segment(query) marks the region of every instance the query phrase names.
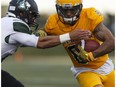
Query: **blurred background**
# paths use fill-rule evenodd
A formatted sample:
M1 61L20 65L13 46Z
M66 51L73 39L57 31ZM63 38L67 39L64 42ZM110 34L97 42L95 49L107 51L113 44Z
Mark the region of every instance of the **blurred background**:
M21 48L13 55L7 58L2 64L2 69L6 70L7 71L19 80L27 87L73 87L80 87L79 83L76 80L70 70L70 68L72 65L72 63L70 59L65 50L64 50L62 45L56 47L47 49L36 49L27 47L25 48ZM104 23L110 30L113 34L114 36L115 34L115 0L83 0L83 2L84 8L89 7L94 7L100 11L104 16L105 18ZM41 16L39 22L40 22L40 26L42 29L44 25L47 20L48 16L53 13L56 13L55 4L55 0L34 0L37 2L39 10ZM7 11L8 4L10 0L1 0L1 17L5 16L5 15ZM115 53L114 51L109 54L111 59L113 60L113 64L114 63Z

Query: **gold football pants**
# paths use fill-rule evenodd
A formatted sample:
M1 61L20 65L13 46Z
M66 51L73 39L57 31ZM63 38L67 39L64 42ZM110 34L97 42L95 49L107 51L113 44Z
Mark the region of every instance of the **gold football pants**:
M102 75L92 72L83 72L76 77L78 78L76 78L79 82L82 87L95 87L96 85L100 84L104 87L115 87L115 77L114 73L115 75L114 71L114 69L110 74L106 75Z

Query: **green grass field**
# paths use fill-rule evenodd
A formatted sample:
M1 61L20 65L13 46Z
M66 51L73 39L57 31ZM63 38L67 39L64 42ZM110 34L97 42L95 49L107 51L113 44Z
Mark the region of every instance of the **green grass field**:
M64 56L58 56L60 57L56 56L50 56L47 58L41 56L37 57L31 57L31 56L27 58L23 59L23 61L16 61L13 57L12 55L12 59L10 56L8 59L4 60L4 62L2 64L2 69L6 70L7 71L16 78L22 82L25 86L26 87L80 87L79 84L73 76L72 71L71 73L70 68L72 64L69 58L66 58L66 56L62 57Z
M22 82L25 86L26 87L80 87L79 83L77 82L72 73L70 70L70 68L72 65L72 63L69 57L61 46L59 46L59 47L47 49L41 50L27 48L25 49L19 50L19 52L22 52L24 57L23 60L19 61L16 61L15 57L14 59L14 56L9 57L5 60L3 61L2 65L2 69L6 70L7 71L17 79ZM115 52L111 53L110 57L114 60L114 53ZM56 56L56 55L60 55L61 56ZM34 55L36 56L31 56ZM43 55L45 56L40 56Z

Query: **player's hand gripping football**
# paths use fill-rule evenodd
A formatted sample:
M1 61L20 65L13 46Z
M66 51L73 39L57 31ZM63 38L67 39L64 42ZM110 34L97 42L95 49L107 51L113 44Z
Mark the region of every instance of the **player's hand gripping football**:
M94 56L93 56L92 52L89 52L89 53L84 50L79 44L78 47L77 47L79 51L80 52L77 52L78 57L79 55L80 61L81 59L83 63L83 60L85 64L86 63L94 60ZM86 61L86 62L85 63L85 61Z

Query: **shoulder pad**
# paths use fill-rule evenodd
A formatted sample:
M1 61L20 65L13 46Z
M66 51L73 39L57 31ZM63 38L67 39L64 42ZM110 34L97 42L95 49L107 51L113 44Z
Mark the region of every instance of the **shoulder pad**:
M25 33L30 34L32 33L30 29L29 31L29 27L25 24L20 22L15 22L14 21L13 26L14 31Z
M47 21L45 26L48 26L49 28L50 29L54 29L52 28L56 27L57 24L59 19L57 14L53 14L51 15L50 15Z
M94 8L88 8L87 11L87 17L92 20L98 19L99 18L103 18L103 16L99 11Z

